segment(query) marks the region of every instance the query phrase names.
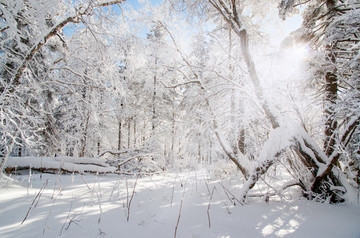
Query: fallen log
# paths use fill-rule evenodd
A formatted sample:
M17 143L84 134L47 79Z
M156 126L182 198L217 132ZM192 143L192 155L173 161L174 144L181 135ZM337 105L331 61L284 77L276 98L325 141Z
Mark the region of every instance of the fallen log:
M111 166L107 164L105 159L100 158L72 157L9 157L5 165L5 173L12 173L19 170L26 170L30 169L41 172L56 173L60 171L66 173L98 173L103 174L116 172L116 167Z

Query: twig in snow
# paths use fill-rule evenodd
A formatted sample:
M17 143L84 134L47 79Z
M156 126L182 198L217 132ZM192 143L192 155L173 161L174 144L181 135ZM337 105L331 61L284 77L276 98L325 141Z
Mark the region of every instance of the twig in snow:
M128 182L127 177L125 181L126 183L126 191L127 197L126 206L128 209L129 205L129 195Z
M86 203L84 203L81 211L79 212L81 213L76 212L75 211L71 218L70 215L70 214L72 206L72 202L74 201L74 197L73 197L71 202L69 212L67 217L64 223L64 225L63 225L59 236L61 236L63 228L64 228L67 220L69 220L68 224L65 229L66 230L68 230L73 222L75 224L80 227L82 227L77 223L81 221L82 220L77 220L76 217L82 214Z
M69 218L69 222L66 228L64 229L67 230L68 230L71 224L73 223L79 226L80 228L81 226L77 223L81 221L79 220L74 219L79 215L81 214L77 213L74 213L72 217L73 218Z
M177 176L176 176L173 184L172 193L171 197L170 206L172 206L174 192L176 180L177 178Z
M39 191L32 202L32 203L29 208L25 217L21 223L21 225L23 224L28 217L32 208L37 206L37 205L39 201L43 191L47 185L48 183L48 179L47 179L44 184Z
M227 191L224 189L224 192L231 204L232 203L235 207L236 205L236 204L234 200L235 199L230 198L230 197Z
M211 228L210 213L209 212L212 198L214 193L215 187L216 186L214 186L210 195L209 203L208 206L207 210L208 222L209 228Z
M127 216L127 221L129 221L130 211L130 209L131 203L135 193L135 190L137 182L139 176L137 176L135 181L131 197L130 198L127 209L128 209Z
M100 182L98 182L98 189L97 196L99 204L100 216L99 214L98 223L102 222L101 221L101 217L103 212L102 213L101 200L101 195Z
M80 174L81 177L84 182L90 191L92 189L90 188L82 174Z
M196 191L198 191L197 184L197 174L195 170L195 183Z
M99 232L98 236L105 237L106 235L105 231L104 233L99 227Z
M273 189L275 194L276 194L280 197L281 201L283 198L282 194L279 192L274 188L269 184L271 183L266 182L264 178L260 177L260 178L269 188ZM268 203L269 201L270 193L268 192L267 191L264 195L265 199L265 202Z
M117 191L117 198L120 199L120 174L119 177L118 182L119 180Z
M226 209L229 215L230 213L231 215L231 212L228 207L225 201L224 200L224 204Z
M184 189L181 202L180 205L178 217L177 222L175 227L174 238L176 238L177 232L178 227L182 211L183 202L185 193L185 186Z
M150 175L150 180L153 182L157 189L158 188L159 188L157 184L153 181L152 177Z
M74 164L76 169L79 173L82 179L88 188L90 191L91 189L87 183L85 179L78 168L77 168L76 164ZM97 172L96 176L98 174Z
M209 195L211 194L208 184L208 182L206 181L204 181Z
M31 164L30 162L29 171L28 183L27 190L27 195L29 195L29 189L31 182Z
M53 202L50 210L45 222L43 230L43 236L45 233L46 229L49 218L52 212L52 210L53 208L58 195L61 193L61 184L58 190L58 193L57 193L55 198L54 199L55 187L54 188L54 192L51 198L52 200L53 198ZM55 185L56 187L56 184Z
M219 183L222 187L224 190L225 191L227 191L233 198L235 200L240 204L242 205L244 204L233 195L235 194L233 194L223 185L219 182ZM234 205L236 205L235 202Z
M109 201L111 201L112 196L114 192L117 187L119 188L120 179L118 177L118 180L117 180L115 185L114 186L109 198ZM118 188L118 192L119 194L119 190ZM120 175L119 176L120 178Z
M94 195L96 184L98 181L98 175L97 177L98 173L96 173L96 174L93 184L91 191L91 205L92 207L94 202L93 198L94 200ZM98 192L97 195L98 197Z
M56 181L54 185L53 193L51 197L51 199L54 199L54 197L56 189L57 181ZM58 190L57 189L58 193L56 196L59 196L57 195L61 194L62 185L60 183ZM57 179L58 181L58 178Z
M117 181L113 188L109 197L109 201L111 201L112 196L116 188L117 184Z
M69 219L71 210L72 209L72 205L74 198L74 196L71 201L70 206L68 213L68 214L63 225L59 234L60 237L62 234L62 232L68 219ZM70 222L69 221L69 226L67 228L70 226Z

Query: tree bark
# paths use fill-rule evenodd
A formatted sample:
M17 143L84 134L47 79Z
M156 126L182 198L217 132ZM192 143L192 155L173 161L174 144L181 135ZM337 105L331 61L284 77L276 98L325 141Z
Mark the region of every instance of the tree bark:
M128 144L128 148L132 147L131 146L131 118L128 118L127 122L128 124L127 133L128 131L128 141L127 139Z
M121 145L122 141L121 139L122 137L122 124L121 119L119 119L118 128L118 144L117 149L120 150L122 146L121 147L122 143Z
M154 134L155 129L156 111L156 103L155 105L156 99L157 83L157 77L156 74L153 78L153 87L152 104L152 137Z
M338 95L337 97L338 89L338 82L336 72L336 68L332 70L325 73L325 90L324 95L325 93L324 103L325 109L324 107L325 123L325 134L324 149L327 156L330 156L334 152L334 148L336 141L336 133L338 125L337 119L335 117L334 112L337 101ZM328 56L331 64L335 64L336 59L332 49L337 46L331 47L333 46L327 46L327 50L331 52Z
M136 141L137 143L136 138L136 118L133 118L133 145L135 149L136 147Z
M243 128L241 128L239 134L238 143L238 147L241 153L244 154L245 154L246 150L245 149L245 129Z

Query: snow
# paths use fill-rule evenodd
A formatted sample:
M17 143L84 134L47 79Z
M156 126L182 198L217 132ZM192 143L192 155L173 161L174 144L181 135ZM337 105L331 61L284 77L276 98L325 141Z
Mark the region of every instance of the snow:
M29 167L37 169L45 168L50 169L57 169L61 168L67 171L71 171L76 172L83 173L87 171L95 171L99 173L111 173L115 172L116 168L111 166L106 163L106 159L100 158L73 157L10 157L6 163L6 167L17 168L27 168Z
M259 162L263 162L269 160L273 160L277 153L278 153L290 146L291 146L293 138L296 136L295 132L293 128L287 125L283 126L281 126L277 128L273 129L269 136L268 140L264 144L259 156Z
M243 206L239 204L226 193L222 186L236 196L240 193L241 178L235 176L220 180L204 170L143 177L139 178L119 175L73 175L35 174L31 176L21 175L12 179L0 178L0 237L143 237L174 237L175 228L179 217L180 204L183 203L177 230L177 237L319 237L336 238L340 237L355 238L360 236L359 218L360 210L359 204L328 205L304 200L288 200L270 199L269 204L254 198ZM128 207L130 201L129 221L127 221ZM132 201L131 198L135 183L135 190ZM28 211L29 215L21 225ZM210 200L212 190L214 194ZM27 185L30 178L30 186Z

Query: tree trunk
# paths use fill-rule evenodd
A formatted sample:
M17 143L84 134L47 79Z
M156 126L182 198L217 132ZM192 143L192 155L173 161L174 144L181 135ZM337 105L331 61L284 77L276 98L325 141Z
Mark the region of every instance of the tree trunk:
M6 148L4 148L5 151L3 152L0 164L0 175L3 174L7 160L9 156L13 149L14 143L15 145L15 140L14 138L11 138L11 140L9 144ZM15 138L17 137L19 133L18 132L17 130L14 134L15 134Z
M135 149L136 147L136 141L137 143L136 138L136 120L137 119L133 118L133 145Z
M60 137L57 124L53 115L52 108L53 100L53 95L51 91L50 90L46 90L45 95L44 105L43 106L45 113L44 118L45 116L45 126L43 134L44 138L45 146L47 148L43 148L43 155L52 156L56 155L60 150L59 145Z
M128 132L128 138L127 143L128 141L128 146L126 147L130 148L131 144L131 118L128 118L128 123L127 121L128 125L128 130L127 128Z
M81 146L80 150L79 157L84 157L86 152L87 142L88 136L88 132L90 120L90 111L87 107L85 102L87 101L87 98L89 98L88 101L89 104L91 104L91 98L89 94L88 96L87 88L84 88L83 90L83 94L84 106L85 121L82 122L82 128L81 126L82 131ZM86 83L84 79L84 83L86 86ZM86 75L86 72L85 73Z
M325 134L324 149L327 156L330 156L334 152L334 148L336 141L336 133L338 125L337 119L335 117L335 113L334 111L336 106L338 95L337 97L338 89L338 82L336 72L336 68L332 70L325 73L325 90L324 95L325 93L324 103L325 109L324 107L325 123ZM335 64L335 57L334 53L331 53L327 56L330 60L330 64ZM331 47L333 46L327 46L327 51L331 51L337 46Z
M246 150L245 152L245 129L243 128L241 128L239 133L238 146L239 149L242 154L245 154Z
M90 113L89 112L87 116L86 116L84 125L83 130L83 136L81 140L81 147L79 157L84 157L85 155L87 144L88 130L90 115Z
M156 104L155 106L156 98L156 92L157 88L156 83L157 85L157 79L156 74L153 79L153 87L152 104L152 137L154 134L155 128L156 112Z
M100 154L101 143L100 138L97 143L97 154Z
M156 103L157 85L157 80L156 71L155 74L153 78L153 87L152 104L152 127L151 136L154 136L156 124ZM157 64L157 57L155 57L155 67Z
M121 119L119 119L118 126L118 142L117 149L120 150L122 146L122 123Z

